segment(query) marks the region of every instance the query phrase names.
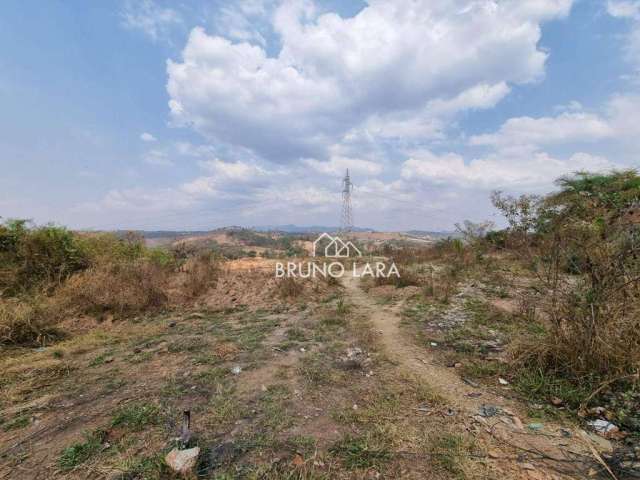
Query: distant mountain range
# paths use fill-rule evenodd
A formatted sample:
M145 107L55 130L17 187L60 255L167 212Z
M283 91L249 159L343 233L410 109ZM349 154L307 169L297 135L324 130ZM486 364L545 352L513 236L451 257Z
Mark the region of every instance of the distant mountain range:
M200 236L209 234L213 232L218 232L240 230L244 229L259 232L281 232L295 234L309 234L326 232L333 233L339 231L339 228L334 226L300 226L291 224L285 225L271 225L251 227L229 226L210 230L186 231L179 230L175 231L167 230L139 231L145 238L150 239L190 236ZM411 230L399 232L410 236L421 237L440 238L455 237L459 236L458 232L442 231ZM361 232L376 232L376 230L371 228L354 227L354 231ZM126 231L118 231L117 233L124 235Z

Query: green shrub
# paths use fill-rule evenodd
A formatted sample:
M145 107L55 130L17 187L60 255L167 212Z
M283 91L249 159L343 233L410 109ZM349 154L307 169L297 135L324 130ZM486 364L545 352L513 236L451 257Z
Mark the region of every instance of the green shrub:
M46 226L30 228L25 220L6 221L0 228L0 283L0 296L14 296L30 292L35 287L58 285L72 274L85 268L90 264L86 254L74 234L64 228L50 225Z

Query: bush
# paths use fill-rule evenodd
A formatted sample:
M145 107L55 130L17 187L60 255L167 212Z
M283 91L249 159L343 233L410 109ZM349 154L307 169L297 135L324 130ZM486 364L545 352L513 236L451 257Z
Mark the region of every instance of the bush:
M300 282L296 281L295 277L285 277L278 280L277 287L278 292L281 298L285 299L294 298L298 297L302 292L303 288Z
M205 292L210 287L215 286L219 276L219 267L217 262L212 253L208 252L202 252L196 256L187 260L183 267L186 275L183 285L185 292L189 297L193 298L198 296Z
M0 228L0 295L7 296L14 296L28 292L38 287L54 285L58 285L72 274L85 268L89 265L89 261L76 237L63 227L48 226L29 228L24 220L7 221Z
M640 244L640 223L634 215L640 203L640 178L634 170L601 175L583 173L559 179L560 191L536 200L534 208L531 202L494 196L495 203L510 219L510 229L519 232L536 270L539 290L545 292L540 307L549 323L546 339L519 346L518 356L522 364L533 364L545 372L555 372L579 382L587 375L596 375L605 381L635 375L640 361L640 259L638 255Z
M33 298L29 303L12 300L0 302L0 344L13 344L44 345L59 336L59 332L54 328L60 317L60 313L53 303Z
M101 314L109 312L118 315L137 313L160 308L166 304L167 297L162 288L166 285L167 269L145 260L139 260L131 262L116 262L95 266L70 278L59 290L58 294L61 298L63 303L69 310L86 314Z

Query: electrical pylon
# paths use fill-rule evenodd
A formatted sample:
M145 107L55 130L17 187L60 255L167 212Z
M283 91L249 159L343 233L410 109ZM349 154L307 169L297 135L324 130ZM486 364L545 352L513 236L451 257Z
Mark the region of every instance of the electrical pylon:
M346 174L343 180L342 199L342 211L340 229L340 233L350 233L353 229L353 216L351 200L351 193L354 185L351 182L348 168Z

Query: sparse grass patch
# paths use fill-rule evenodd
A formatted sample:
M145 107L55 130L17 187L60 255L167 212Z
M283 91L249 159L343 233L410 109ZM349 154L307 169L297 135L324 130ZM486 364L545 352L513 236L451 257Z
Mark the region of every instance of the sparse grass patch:
M306 382L312 386L317 386L330 384L339 382L343 378L344 372L340 372L332 368L333 360L324 353L319 352L315 352L302 357L298 372Z
M100 429L93 432L85 433L85 438L83 442L75 443L63 450L59 458L58 464L62 470L70 470L85 462L100 452L106 433Z
M289 426L293 423L291 417L287 411L287 405L290 394L288 387L280 384L268 386L267 391L262 393L258 400L258 408L261 416L258 422L260 426L261 430L274 431L278 431Z
M148 403L134 403L120 408L114 415L111 423L112 427L124 427L133 431L138 431L149 425L154 425L159 422L160 410L157 405Z
M466 441L461 435L450 433L446 433L437 437L434 442L432 448L433 460L434 464L451 474L455 475L455 478L461 479L465 478L464 465L469 448Z
M170 476L171 472L164 461L163 454L160 454L131 459L127 459L121 467L124 472L120 475L116 477L116 480L159 480Z
M17 416L8 421L1 423L1 427L4 432L23 428L29 425L30 421L29 415L22 414L22 415Z
M374 440L368 436L360 436L358 437L346 436L330 448L331 453L341 459L347 469L363 469L375 467L379 467L391 460L393 456L386 445Z
M290 327L285 333L285 334L288 340L293 341L299 342L303 342L307 340L306 335L304 330L298 327Z
M179 337L169 344L168 349L169 353L192 352L200 351L209 347L209 342L201 336L182 336L184 337Z

